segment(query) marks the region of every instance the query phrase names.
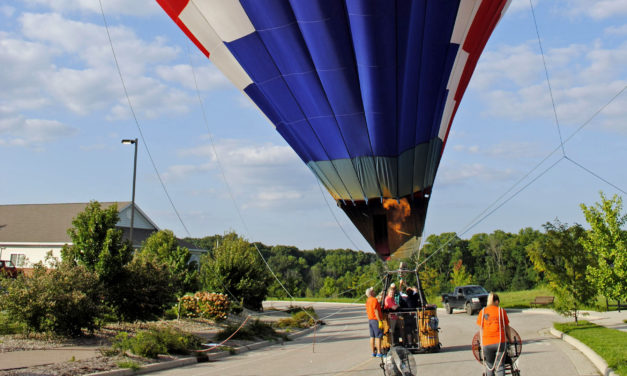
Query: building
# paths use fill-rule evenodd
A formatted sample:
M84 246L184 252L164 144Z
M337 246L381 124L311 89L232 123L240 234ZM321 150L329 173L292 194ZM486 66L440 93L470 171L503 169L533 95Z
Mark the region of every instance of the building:
M72 241L66 230L72 227L72 220L85 209L88 203L59 203L55 204L32 204L0 205L0 259L12 261L16 266L27 268L40 261L44 261L47 255L51 250L53 257L60 258L60 251L65 244L71 245ZM133 248L138 249L149 236L160 229L136 204L133 229ZM124 239L129 239L131 212L131 202L101 202L101 208L107 208L114 204L118 206L119 220L116 227L122 230ZM190 243L179 239L179 245L188 248L192 254L191 260L197 260L205 250L197 249Z

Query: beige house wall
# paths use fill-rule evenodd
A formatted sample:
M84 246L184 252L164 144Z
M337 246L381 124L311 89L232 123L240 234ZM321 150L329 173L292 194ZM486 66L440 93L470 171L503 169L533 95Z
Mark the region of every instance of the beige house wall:
M5 260L10 260L12 254L21 254L25 255L24 265L18 265L18 267L29 268L33 267L33 265L39 262L45 262L48 252L52 251L52 256L60 260L61 258L61 250L64 245L59 243L43 244L35 244L37 243L29 244L19 243L15 244L7 243L3 243L0 247L0 259Z

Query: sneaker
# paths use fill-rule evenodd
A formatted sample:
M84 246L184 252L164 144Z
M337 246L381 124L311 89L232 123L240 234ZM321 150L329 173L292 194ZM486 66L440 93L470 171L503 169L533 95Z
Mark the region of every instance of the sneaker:
M375 355L375 356L379 358L383 357L383 354L378 353L373 355Z
M372 353L372 357L376 357L377 355L377 353Z

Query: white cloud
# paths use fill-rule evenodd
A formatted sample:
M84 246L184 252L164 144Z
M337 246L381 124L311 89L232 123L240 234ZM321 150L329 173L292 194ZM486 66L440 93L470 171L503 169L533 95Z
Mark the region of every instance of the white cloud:
M596 41L588 45L574 44L561 48L547 48L546 59L560 123L578 125L582 123L627 84L625 77L627 73L627 42L612 48L604 47L601 42ZM479 65L470 90L476 90L487 105L486 114L512 120L542 119L554 127L552 105L540 54L532 49L533 41L516 46L499 46L495 50L486 52ZM624 119L627 114L627 106L613 106L604 111L604 126L625 129Z
M507 14L513 13L517 13L523 11L530 11L529 0L512 0L507 11ZM539 0L534 0L533 2L534 8L538 6Z
M438 171L438 176L436 180L438 186L443 186L463 183L467 183L474 179L484 182L510 180L514 173L513 169L500 169L489 167L485 165L477 163L472 164L464 164L462 165L454 164Z
M155 70L158 76L164 80L179 84L188 89L195 90L194 75L191 66L186 64L178 64L180 65L168 66L157 66ZM199 90L209 90L231 86L230 82L226 78L214 65L205 65L198 67L194 67L194 71L198 85Z
M38 119L28 119L18 115L13 117L4 117L0 119L0 142L5 145L22 146L34 146L55 140L62 137L69 137L76 134L77 130L73 128L54 120Z
M114 77L114 71L110 70L84 69L86 70L66 69L64 68L50 74L46 81L47 86L52 96L72 111L79 114L85 115L94 110L108 107L111 103L112 99L122 96L123 93L121 84L117 81L110 78Z
M191 175L206 172L212 170L216 167L214 163L207 163L203 164L195 165L190 164L180 165L173 165L168 168L162 175L165 181L172 181L181 180L185 179Z
M219 139L215 141L220 164L230 187L238 198L238 203L244 208L262 208L273 207L277 204L298 206L304 200L311 200L311 191L319 189L311 184L315 181L311 173L291 149L287 146L281 146L268 143L260 144L245 140ZM196 148L183 150L179 154L182 158L198 157L205 160L197 164L186 164L171 166L164 175L171 180L181 180L189 178L194 174L211 172L216 176L223 178L218 169L218 161L210 145L204 145Z
M10 6L5 5L1 5L3 6L0 6L0 14L8 18L12 17L16 10L15 8Z
M627 2L624 0L570 0L567 4L566 8L571 14L578 15L584 15L593 19L599 20L614 17L622 17L627 15Z
M619 35L617 36L627 35L627 24L620 26L613 26L607 27L603 32L607 35Z
M483 147L476 145L472 145L468 146L464 145L454 145L453 150L460 152L475 155L480 155L492 157L513 159L535 157L542 156L546 153L540 150L537 144L526 142L501 142L501 143L489 145Z
M37 95L39 91L42 80L45 79L46 72L52 70L53 66L52 62L53 52L38 43L35 43L12 38L9 34L0 32L0 72L0 83L3 89L0 93L0 98L4 98L13 100L18 98L26 99L25 103L19 103L19 106L33 107L32 102L35 101L40 102Z
M156 2L152 0L103 0L102 3L105 14L110 16L115 14L143 16L150 15L162 11ZM101 13L99 1L91 0L25 0L32 5L45 6L53 10L60 12L78 11L92 13Z
M114 65L110 44L104 27L93 23L70 20L56 13L45 14L24 13L20 18L24 35L31 39L46 43L51 47L79 58L90 67L97 68L108 68ZM138 75L143 74L148 66L169 61L175 58L179 52L178 48L165 45L165 41L161 38L156 38L152 41L148 42L139 38L134 31L124 26L110 26L109 29L116 54L123 75Z
M272 188L274 189L261 190L253 196L251 200L245 204L244 208L249 208L253 207L260 208L283 207L287 204L292 204L300 202L305 198L306 194L309 195L309 192L293 190L285 190L278 187Z
M87 115L96 110L108 112L108 120L127 119L131 116L111 51L104 27L90 23L68 19L56 13L45 14L25 13L19 17L22 33L26 39L20 39L19 35L0 31L0 66L7 68L0 70L0 84L4 89L0 94L0 107L14 111L40 109L62 106L77 114ZM171 87L156 77L154 69L158 62L162 70L166 68L163 64L177 57L180 49L165 44L164 39L156 38L151 41L145 41L137 37L133 30L119 26L110 28L123 76L134 108L140 117L155 118L162 115L185 113L195 98L182 90Z
M268 143L261 145L255 145L246 141L230 139L223 140L216 140L215 148L220 160L229 161L230 164L246 166L266 166L271 165L275 166L301 162L289 146L280 146ZM214 161L216 157L211 145L205 145L200 147L183 150L180 155L185 155L209 157Z
M151 119L164 115L188 112L190 106L195 104L194 97L180 90L174 89L163 84L157 80L149 77L131 77L124 79L134 111L141 116ZM131 116L127 99L123 96L123 92L120 92L119 101L112 109L107 119L115 120L120 119L127 119Z

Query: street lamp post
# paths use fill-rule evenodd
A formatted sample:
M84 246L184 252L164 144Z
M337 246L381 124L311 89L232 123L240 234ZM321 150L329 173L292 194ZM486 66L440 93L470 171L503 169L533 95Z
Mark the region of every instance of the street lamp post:
M134 144L135 148L134 153L134 164L133 175L132 196L131 219L130 226L130 230L129 237L132 247L133 245L133 228L134 224L135 202L135 189L136 177L137 155L138 139L137 138L133 139L123 139L121 144Z

